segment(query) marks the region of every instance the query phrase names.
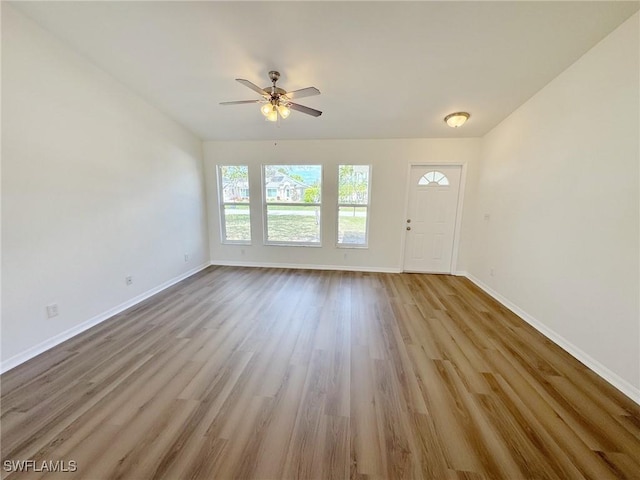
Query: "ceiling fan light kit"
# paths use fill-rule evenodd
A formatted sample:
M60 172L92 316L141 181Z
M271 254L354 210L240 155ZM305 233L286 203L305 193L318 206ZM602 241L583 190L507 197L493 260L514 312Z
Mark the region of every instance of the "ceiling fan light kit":
M470 116L470 114L466 112L456 112L448 115L443 119L449 126L453 128L457 128L463 125L467 121Z
M285 119L289 116L291 111L290 110L286 105L279 105L277 108L278 112L283 119Z
M268 121L275 122L280 118L285 119L289 117L292 109L315 117L321 116L322 112L318 110L291 102L291 100L308 96L319 95L320 91L314 87L309 87L289 92L275 85L281 74L276 71L269 71L269 77L272 82L272 86L261 88L246 79L235 79L240 83L260 94L263 98L259 100L249 100L225 102L221 102L221 105L226 105L256 103L262 103L260 110Z

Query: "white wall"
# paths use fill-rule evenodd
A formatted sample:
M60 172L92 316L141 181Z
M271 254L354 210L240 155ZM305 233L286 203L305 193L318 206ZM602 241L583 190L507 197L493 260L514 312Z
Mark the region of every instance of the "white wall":
M400 271L402 257L407 174L410 163L467 163L468 178L474 176L479 150L479 139L412 139L408 140L339 140L256 142L205 142L205 166L208 194L210 241L212 262L221 264L280 265L350 268L380 271ZM261 199L254 196L251 207L253 230L253 242L251 246L221 244L216 171L216 165L237 164L248 165L252 192L261 192L261 165L270 163L281 164L324 164L323 179L322 247L263 246L263 226ZM371 201L368 249L352 249L336 248L336 229L337 176L338 164L372 164L371 183ZM464 253L457 262L464 265ZM274 126L265 124L266 129Z
M639 87L639 17L637 13L482 139L482 157L476 196L470 203L475 205L470 223L473 242L468 263L469 272L480 282L507 301L589 365L631 396L640 399L639 213Z
M3 1L2 14L2 369L9 368L108 312L209 262L201 140L77 55ZM47 320L45 306L57 302L60 316ZM133 275L134 285L125 286L125 275ZM191 255L188 263L184 261L184 253Z

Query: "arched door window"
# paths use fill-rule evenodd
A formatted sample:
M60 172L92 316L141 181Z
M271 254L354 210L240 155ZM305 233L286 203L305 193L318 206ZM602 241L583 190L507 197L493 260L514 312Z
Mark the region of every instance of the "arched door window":
M431 185L448 186L449 182L448 178L443 173L436 171L430 171L421 177L417 185Z

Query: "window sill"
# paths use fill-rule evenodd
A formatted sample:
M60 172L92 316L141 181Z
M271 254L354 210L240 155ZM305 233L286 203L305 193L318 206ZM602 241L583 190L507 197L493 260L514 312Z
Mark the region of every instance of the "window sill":
M306 247L317 248L322 247L322 245L318 243L312 243L282 242L265 242L264 245L267 246L290 247Z

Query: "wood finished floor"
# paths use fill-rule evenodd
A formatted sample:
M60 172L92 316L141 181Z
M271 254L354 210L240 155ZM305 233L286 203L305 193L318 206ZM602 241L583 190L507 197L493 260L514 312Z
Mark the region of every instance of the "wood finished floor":
M514 479L585 479L640 478L640 408L462 277L436 275L394 274L212 267L1 376L2 460L74 460L79 468L75 473L2 473L2 478L91 479L199 478L204 479Z

